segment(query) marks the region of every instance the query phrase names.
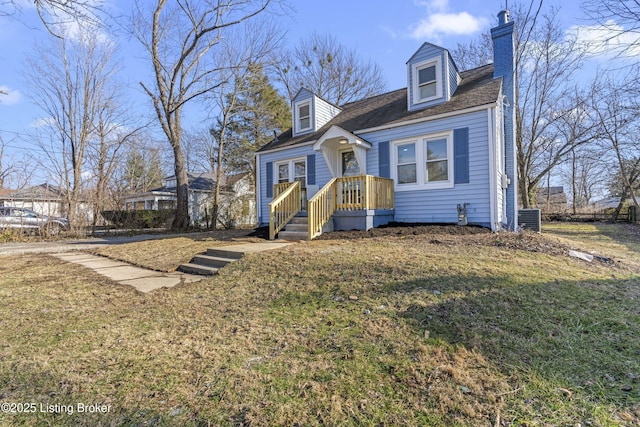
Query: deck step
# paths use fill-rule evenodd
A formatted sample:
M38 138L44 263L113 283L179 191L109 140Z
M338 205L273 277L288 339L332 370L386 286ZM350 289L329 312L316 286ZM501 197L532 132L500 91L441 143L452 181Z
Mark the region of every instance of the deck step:
M308 217L295 217L288 223L291 224L308 224Z
M191 263L196 264L208 266L210 267L221 268L228 264L237 260L239 258L230 258L217 256L205 255L197 255L192 259Z
M281 231L277 234L279 239L293 241L308 240L308 231L288 231L284 230L286 231Z
M219 269L215 267L212 267L204 265L192 263L188 263L180 265L179 270L186 273L200 275L205 275L209 276L217 274Z

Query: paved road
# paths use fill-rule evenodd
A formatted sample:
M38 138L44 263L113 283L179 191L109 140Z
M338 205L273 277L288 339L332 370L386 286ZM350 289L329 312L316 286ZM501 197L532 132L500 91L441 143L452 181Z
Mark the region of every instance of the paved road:
M22 254L29 253L52 253L65 252L77 250L83 250L111 245L166 238L169 237L180 237L176 234L146 234L148 235L125 236L116 236L99 238L95 237L83 239L68 239L55 241L39 242L17 243L6 243L0 244L0 255Z

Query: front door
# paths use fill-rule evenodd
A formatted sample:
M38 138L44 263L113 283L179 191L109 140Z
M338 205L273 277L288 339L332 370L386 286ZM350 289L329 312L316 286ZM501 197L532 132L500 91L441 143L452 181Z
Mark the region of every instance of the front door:
M339 193L338 196L339 203L348 205L359 204L361 200L360 181L342 181L338 188ZM360 168L355 155L355 151L351 150L340 151L341 169L341 173L342 177L350 177L360 175Z
M354 150L346 150L340 152L341 166L341 176L345 177L358 175L360 174L360 170L355 154Z

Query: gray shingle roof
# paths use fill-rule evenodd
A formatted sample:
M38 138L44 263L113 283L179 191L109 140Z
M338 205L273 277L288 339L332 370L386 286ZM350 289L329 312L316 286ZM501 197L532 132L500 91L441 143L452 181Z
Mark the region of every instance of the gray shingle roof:
M454 94L448 102L416 111L407 111L407 88L397 90L344 105L341 112L316 132L295 137L292 137L292 129L288 130L258 150L259 152L302 144L316 140L324 134L330 127L335 125L351 132L382 126L392 126L407 121L415 120L489 104L497 101L501 86L501 79L493 79L493 63L470 70L461 73L461 82Z

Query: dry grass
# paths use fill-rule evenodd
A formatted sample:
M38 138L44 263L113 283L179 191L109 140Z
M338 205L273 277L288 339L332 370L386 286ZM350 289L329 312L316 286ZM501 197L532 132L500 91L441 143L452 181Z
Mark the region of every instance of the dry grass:
M640 225L636 224L586 223L545 223L543 227L544 234L575 249L599 255L610 257L640 271Z
M208 248L224 245L231 245L244 242L261 241L255 238L247 237L248 231L239 229L236 233L231 232L219 231L208 233L196 233L192 235L131 243L103 247L93 250L92 253L153 270L165 272L175 271L179 265L190 261L195 254L203 253Z
M306 242L273 252L250 255L222 270L220 275L194 284L142 294L55 258L3 257L0 270L0 401L60 404L101 403L112 405L109 414L0 414L0 425L290 425L577 426L637 426L640 421L640 304L640 277L621 266L589 264L563 256L561 246L533 237L501 235L492 237L420 236ZM516 249L529 246L556 248L560 253Z

